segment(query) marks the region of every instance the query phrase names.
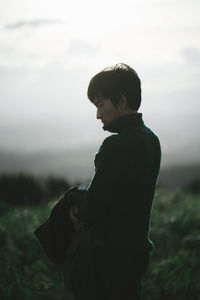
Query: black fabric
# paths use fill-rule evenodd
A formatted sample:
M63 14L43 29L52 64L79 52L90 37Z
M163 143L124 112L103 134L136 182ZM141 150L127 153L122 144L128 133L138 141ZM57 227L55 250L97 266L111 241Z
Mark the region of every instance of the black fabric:
M161 152L159 140L157 136L143 123L142 114L135 113L115 120L103 128L115 133L104 140L95 157L95 172L93 177L86 192L80 208L80 217L83 222L93 228L95 235L101 237L103 242L101 248L96 248L94 256L95 282L95 288L96 298L91 299L121 300L126 299L139 299L139 287L141 284L142 275L145 271L148 264L148 257L149 253L153 248L153 244L149 237L149 230L152 205L160 166Z
M69 216L69 209L72 204L80 205L80 203L83 198L85 191L78 191L76 187L71 188L64 194L53 208L50 215L48 219L34 231L34 233L38 239L45 253L50 260L56 264L62 264L65 262L69 246L70 246L73 240L75 235L75 231L71 220Z
M115 133L120 133L120 132L128 127L133 126L140 125L144 125L144 123L142 117L142 113L135 113L133 114L127 115L114 120L108 124L103 126L103 128L106 132L107 131Z
M153 249L153 245L149 237L149 228L153 199L159 171L161 152L158 138L149 128L144 125L141 114L132 114L113 121L104 129L117 133L105 139L95 157L95 174L86 192L82 192L79 217L85 226L76 234L69 216L69 192L59 201L53 209L48 220L34 232L41 243L46 254L52 261L58 264L64 264L66 286L73 291L77 300L119 300L140 299L141 280L148 264L149 251Z
M95 280L95 285L94 289L95 291L93 299L98 300L102 299L107 300L125 300L139 300L141 296L142 279L145 272L146 272L149 261L149 252L141 253L133 260L128 264L124 263L124 257L118 257L118 260L114 257L108 257L105 252L103 248L99 247L94 250L94 258Z
M89 224L100 231L105 241L105 247L110 256L115 255L117 257L123 255L127 261L142 251L148 251L153 249L153 245L149 237L149 230L151 211L160 165L161 152L160 145L158 138L149 128L144 125L141 114L132 114L113 121L106 127L110 130L119 132L118 134L114 134L105 139L95 157L95 174L86 192L80 208L80 218L85 224Z
M72 244L64 269L65 286L74 293L76 300L125 300L139 300L141 296L142 278L147 268L149 260L149 253L141 253L137 258L134 263L128 264L129 265L123 263L123 257L121 257L116 261L114 257L108 257L103 248L100 244L95 246L93 242L92 231L89 229L84 228L83 232L78 235Z
M85 227L80 228L81 229L76 235L68 250L68 254L64 266L64 279L65 285L67 289L72 291L76 297L76 300L81 299L89 300L91 299L95 300L94 295L95 275L94 277L95 272L94 259L94 250L95 246L94 239L91 228Z

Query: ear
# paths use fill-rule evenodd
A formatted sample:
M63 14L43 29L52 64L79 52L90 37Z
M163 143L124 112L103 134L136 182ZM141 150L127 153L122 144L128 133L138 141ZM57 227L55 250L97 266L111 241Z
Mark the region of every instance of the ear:
M128 105L127 99L125 95L121 95L120 102L119 101L119 106L121 109L125 109L129 106Z

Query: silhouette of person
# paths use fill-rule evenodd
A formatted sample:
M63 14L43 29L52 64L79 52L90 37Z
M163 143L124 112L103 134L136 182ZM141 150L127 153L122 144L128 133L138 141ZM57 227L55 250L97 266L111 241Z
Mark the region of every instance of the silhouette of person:
M93 241L99 241L93 244L92 255L94 270L94 279L89 293L79 293L75 295L77 300L118 300L141 299L141 282L149 262L149 253L153 248L153 244L149 237L149 229L152 205L160 167L161 151L158 137L144 123L142 114L138 112L141 102L141 82L136 72L129 66L125 64L117 64L98 73L91 79L88 89L88 98L96 107L97 112L96 117L103 122L103 129L113 133L104 140L95 157L95 173L86 191L80 206L79 217L82 223L91 228ZM71 218L77 221L71 210Z

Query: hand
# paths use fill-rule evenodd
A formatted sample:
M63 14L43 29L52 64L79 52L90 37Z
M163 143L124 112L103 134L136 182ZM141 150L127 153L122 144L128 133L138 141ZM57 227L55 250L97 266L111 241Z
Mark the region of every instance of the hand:
M76 232L78 232L83 225L83 223L79 220L77 216L78 214L78 209L77 205L72 205L69 210L69 214L71 221L72 219L73 226Z

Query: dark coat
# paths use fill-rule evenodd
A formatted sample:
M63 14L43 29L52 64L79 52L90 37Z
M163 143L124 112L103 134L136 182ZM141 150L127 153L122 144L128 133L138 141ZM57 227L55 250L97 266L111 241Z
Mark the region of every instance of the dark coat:
M118 133L105 139L95 158L95 174L86 192L82 193L79 217L85 225L79 233L75 234L68 214L70 205L67 199L69 194L61 199L52 211L48 220L34 232L39 239L44 250L50 259L56 263L65 263L65 283L75 294L77 300L100 299L123 299L129 299L125 295L135 297L131 290L137 284L137 280L146 268L148 261L148 253L153 247L149 237L149 228L152 204L159 171L161 154L159 141L156 135L143 124L142 115L137 113L115 120L103 129Z
M76 187L72 187L67 191L64 194L58 201L55 206L54 206L48 219L34 231L34 233L38 239L45 253L50 260L56 264L64 264L68 253L68 250L71 245L73 240L76 235L74 227L69 215L69 210L71 206L75 204L75 205L79 206L84 194L85 190L80 190Z
M118 259L122 258L128 263L140 253L151 250L153 246L149 238L149 229L151 212L155 189L159 172L161 153L160 144L158 138L149 128L144 125L142 118L142 114L136 113L112 121L109 125L104 127L105 130L116 133L105 139L95 157L95 173L87 191L81 204L80 213L81 220L87 224L91 225L96 233L104 240L104 252L106 256Z

